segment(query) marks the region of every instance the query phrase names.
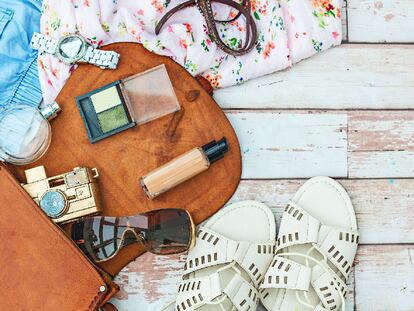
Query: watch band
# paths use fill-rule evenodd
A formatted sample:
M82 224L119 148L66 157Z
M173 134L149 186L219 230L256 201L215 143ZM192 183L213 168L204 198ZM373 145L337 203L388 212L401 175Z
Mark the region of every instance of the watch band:
M30 43L30 47L33 49L39 50L41 52L45 52L51 54L55 54L57 46L58 40L55 39L44 35L45 34L38 33L34 33Z
M103 68L116 69L119 59L119 54L113 51L105 51L97 49L96 50L93 46L89 46L83 59L85 61Z
M105 51L94 48L91 44L87 44L88 46L86 52L84 56L80 61L84 61L98 66L102 68L116 69L119 59L120 55L113 51ZM30 43L30 47L39 51L51 54L56 54L57 47L59 40L52 38L40 33L34 33L34 34Z

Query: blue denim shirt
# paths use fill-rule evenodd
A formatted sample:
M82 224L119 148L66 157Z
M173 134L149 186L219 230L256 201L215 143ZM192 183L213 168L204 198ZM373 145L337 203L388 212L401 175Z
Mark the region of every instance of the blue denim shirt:
M0 107L13 103L24 103L36 106L40 103L42 97L38 75L37 52L29 47L30 40L34 32L39 32L42 0L0 0Z

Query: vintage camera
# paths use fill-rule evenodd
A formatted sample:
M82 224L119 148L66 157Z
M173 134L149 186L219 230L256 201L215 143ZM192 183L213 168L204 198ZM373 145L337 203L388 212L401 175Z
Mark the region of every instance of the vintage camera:
M101 207L97 182L99 175L96 168L91 169L82 167L74 168L73 171L52 177L47 178L44 167L40 166L25 171L27 184L22 184L23 187L47 215L56 223L67 223L86 216L97 214L101 212Z

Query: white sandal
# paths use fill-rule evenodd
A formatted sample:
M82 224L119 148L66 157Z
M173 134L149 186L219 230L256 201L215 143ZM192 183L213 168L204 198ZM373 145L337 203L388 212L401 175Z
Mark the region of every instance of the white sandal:
M243 201L223 208L205 223L199 230L197 234L196 246L190 251L184 269L183 281L179 284L177 298L175 302L175 311L255 311L259 301L259 294L257 290L275 253L275 239L276 227L273 213L268 207L261 203L253 201Z
M356 253L359 237L358 238L356 218L353 207L348 195L339 183L327 177L315 177L306 182L298 191L285 209L282 220L277 241L277 251L260 287L261 300L267 311L291 311L295 310L334 311L340 309L345 310L344 298L346 291L345 281L349 274Z

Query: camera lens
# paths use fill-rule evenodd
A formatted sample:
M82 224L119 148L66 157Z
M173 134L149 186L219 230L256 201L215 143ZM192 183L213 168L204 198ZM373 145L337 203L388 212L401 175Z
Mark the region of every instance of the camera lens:
M39 204L41 208L48 216L52 218L56 218L60 216L66 211L67 207L67 199L65 195L62 191L58 190L48 190L42 197Z

